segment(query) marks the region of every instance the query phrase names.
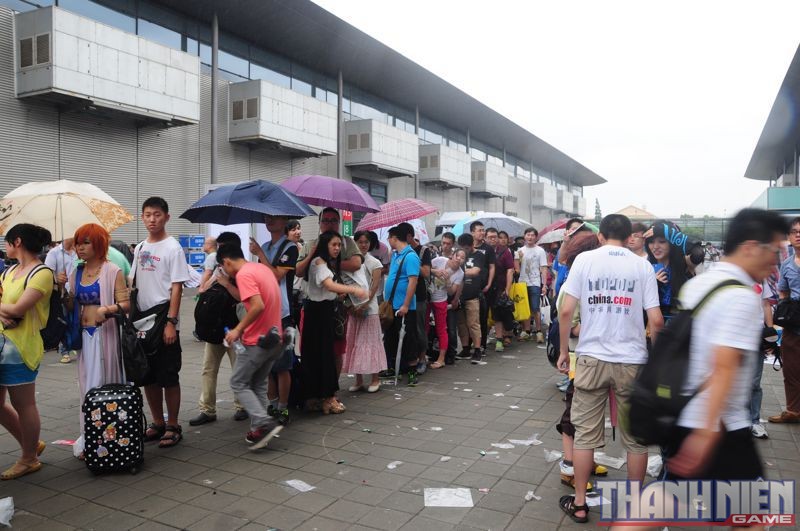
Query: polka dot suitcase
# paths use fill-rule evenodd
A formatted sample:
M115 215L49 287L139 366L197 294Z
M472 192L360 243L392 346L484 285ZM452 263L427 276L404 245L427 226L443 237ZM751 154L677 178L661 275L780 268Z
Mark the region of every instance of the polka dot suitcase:
M96 474L111 472L128 471L134 474L141 468L144 458L144 441L145 421L142 395L139 388L124 384L110 384L92 389L86 395L82 411L84 416L85 464L90 471Z

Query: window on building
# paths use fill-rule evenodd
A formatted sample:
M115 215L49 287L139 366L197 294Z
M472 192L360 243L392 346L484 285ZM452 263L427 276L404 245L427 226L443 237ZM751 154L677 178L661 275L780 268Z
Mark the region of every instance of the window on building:
M180 33L141 18L138 23L138 35L152 41L174 49L182 50L182 37Z
M261 79L285 88L291 88L291 78L288 76L276 71L256 64L251 62L250 65L250 79Z
M54 0L2 0L1 5L18 12L27 12L42 7L50 6L54 4Z
M311 84L296 78L292 77L291 80L291 89L294 91L307 96L312 96L312 86Z
M59 0L58 5L64 9L133 34L136 34L136 22L135 18L127 13L135 13L135 9L134 0L123 0L116 3L119 4L119 10L109 8L101 5L91 0Z
M387 202L388 196L388 188L386 184L376 182L365 179L353 178L352 183L360 187L369 195L374 199L379 206ZM353 212L353 226L356 227L366 213L363 212Z

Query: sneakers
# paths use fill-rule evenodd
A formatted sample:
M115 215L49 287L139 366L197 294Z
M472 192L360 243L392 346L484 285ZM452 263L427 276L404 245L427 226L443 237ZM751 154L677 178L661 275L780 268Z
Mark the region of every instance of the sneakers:
M273 417L273 418L278 416L279 411L276 407L271 404L269 404L267 408L267 412L269 416Z
M245 420L249 418L249 415L247 411L243 409L239 409L235 411L233 418L236 421L241 421Z
M518 340L521 341L528 341L532 338L531 334L525 331L524 331L520 333Z
M60 363L67 364L72 362L72 359L69 352L65 352L61 354Z
M498 340L495 344L495 352L503 352L504 350L504 345L503 341Z
M482 359L483 355L481 349L475 348L477 349L474 349L470 359L471 359L471 364L475 365L479 363Z
M408 380L407 385L411 386L415 386L418 382L418 377L417 372L412 370L408 372L408 376L407 374Z
M771 423L796 423L800 422L800 414L788 411L783 411L778 415L768 417L768 421Z
M456 360L457 359L469 359L471 358L471 354L469 349L467 348L463 348L459 353L455 355Z
M247 432L245 440L252 445L249 450L255 450L260 449L266 446L270 440L282 430L283 426L277 423L272 423L272 422L253 431Z
M536 343L539 344L543 344L544 342L544 337L542 332L540 331L539 330L536 334Z
M560 467L560 471L561 475L574 476L574 466L571 464L567 465L563 459L559 462Z
M395 376L395 371L393 368L389 368L379 372L379 377L382 378L390 378Z
M205 424L216 421L217 419L216 415L208 414L204 412L200 412L197 416L193 417L189 422L190 426L197 426Z
M768 439L768 434L764 426L759 423L751 425L751 433L754 438L763 439Z
M280 410L276 416L276 419L281 426L287 426L290 422L289 411L288 409Z
M427 369L427 364L424 362L419 362L416 366L416 373L420 375L425 373Z

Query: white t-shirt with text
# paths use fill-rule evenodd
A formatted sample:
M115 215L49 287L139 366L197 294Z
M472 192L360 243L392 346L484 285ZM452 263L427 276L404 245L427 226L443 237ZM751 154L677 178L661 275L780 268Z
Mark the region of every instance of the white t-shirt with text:
M519 281L524 282L528 286L533 286L538 287L542 285L541 271L541 267L548 267L546 252L536 244L533 247L523 246L515 254L515 259L520 259L520 270Z
M578 299L580 305L581 329L576 352L577 356L586 355L608 362L631 364L645 364L647 355L643 310L659 307L657 283L652 266L625 248L607 245L578 255L562 288L568 294Z
M138 288L138 299L139 309L143 311L169 300L172 284L186 282L189 278L188 266L184 252L178 241L172 237L167 237L166 239L153 243L145 241L136 247L134 258L134 264L131 271L130 282L132 286L134 274L136 278L136 288Z

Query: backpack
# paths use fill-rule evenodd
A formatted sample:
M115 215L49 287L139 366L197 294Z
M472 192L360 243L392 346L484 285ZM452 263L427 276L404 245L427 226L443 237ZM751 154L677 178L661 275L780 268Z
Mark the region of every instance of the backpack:
M237 300L229 294L225 287L215 282L210 288L199 295L194 311L195 325L195 332L198 338L206 342L214 344L222 344L225 334L224 328L234 328L239 322L236 313Z
M547 359L553 367L556 367L557 361L560 354L560 327L558 319L554 319L550 323L546 337L546 345Z
M690 349L694 317L708 300L719 290L731 286L746 287L740 282L730 278L716 285L691 309L681 308L659 333L646 363L635 380L629 403L628 420L629 431L636 441L643 445L663 445L670 440L683 409L706 385L707 381L689 394L681 394L687 383L690 360Z
M66 335L67 329L67 321L64 308L61 301L61 294L55 279L55 274L50 268L43 264L39 264L32 269L26 277L24 282L23 291L27 288L28 283L34 274L44 269L50 271L53 277L53 289L50 296L50 304L48 317L46 322L42 324L40 331L45 350L49 350L57 348ZM17 265L3 272L2 279L5 280L7 274L15 270Z

